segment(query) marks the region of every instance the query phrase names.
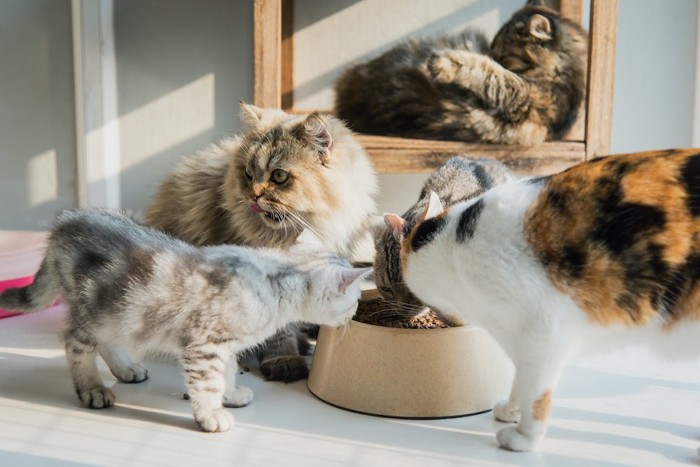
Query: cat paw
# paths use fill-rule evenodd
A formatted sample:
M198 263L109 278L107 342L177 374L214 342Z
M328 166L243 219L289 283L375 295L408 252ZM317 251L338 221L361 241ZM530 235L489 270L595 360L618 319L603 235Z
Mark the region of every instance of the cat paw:
M511 408L506 401L502 401L494 404L493 410L494 418L499 421L508 423L513 422L519 422L520 418L520 410Z
M532 450L536 448L542 436L534 437L528 437L519 432L516 426L511 426L498 431L496 436L499 443L503 448L513 451L517 451L519 452Z
M234 424L234 417L226 409L220 408L203 415L195 415L195 421L202 431L209 432L224 432L229 430Z
M254 393L250 388L243 386L236 386L235 389L228 391L224 394L223 401L224 407L233 408L238 408L243 407L249 405L252 401L254 397Z
M428 60L427 67L432 77L438 81L447 82L453 81L460 72L463 67L462 56L454 51L447 50L445 51L438 51L433 53Z
M139 383L148 379L148 372L146 368L139 364L132 364L130 367L124 368L115 373L115 375L120 382L125 383Z
M110 389L103 386L95 387L85 390L76 390L76 391L81 402L86 406L93 409L98 409L107 408L113 406L115 401L115 397L113 393Z
M260 370L267 380L274 381L292 382L300 379L304 379L308 377L308 367L305 358L298 355L284 356L267 359L262 361L260 366Z

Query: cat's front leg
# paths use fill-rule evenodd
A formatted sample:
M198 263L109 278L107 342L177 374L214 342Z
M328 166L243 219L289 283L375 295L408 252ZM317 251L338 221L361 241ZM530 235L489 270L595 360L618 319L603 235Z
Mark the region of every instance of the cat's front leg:
M223 403L224 407L233 408L238 408L246 406L250 404L254 398L254 394L252 390L246 386L236 385L236 380L238 369L237 359L233 359L226 367L226 387L223 398Z
M494 405L493 410L494 418L499 421L508 423L519 422L521 414L518 398L517 384L516 386L517 376L513 382L508 400L499 402Z
M528 101L530 90L528 83L519 76L503 67L488 56L467 51L447 49L435 52L428 60L427 65L430 74L437 82L454 85L472 93L481 99L488 108L495 109L506 108Z
M553 393L563 362L561 349L537 343L522 352L522 356L516 361L516 376L509 401L501 408L496 416L501 416L509 422L508 418L517 418L518 413L515 407L519 406L519 415L520 419L517 425L501 429L497 434L497 438L501 446L512 451L529 451L536 448L545 434Z
M234 418L222 405L226 383L226 375L230 354L222 345L205 344L206 345L188 347L183 353L181 359L185 374L189 397L191 402L195 421L203 431L212 432L221 432L229 430L234 425Z

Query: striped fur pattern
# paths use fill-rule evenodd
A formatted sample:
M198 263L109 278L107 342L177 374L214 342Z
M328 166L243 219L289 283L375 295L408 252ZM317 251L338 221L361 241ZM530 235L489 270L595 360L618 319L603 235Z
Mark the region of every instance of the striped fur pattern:
M427 207L431 192L436 192L446 207L477 197L494 186L518 178L506 166L494 159L475 159L462 156L455 156L436 169L427 179L421 190L418 201L401 216L410 226L414 224ZM385 300L399 302L406 306L395 307L399 313L413 314L422 310L422 304L405 285L401 272L400 255L400 243L394 238L393 233L385 224L382 216L376 216L371 225L375 248L374 277L377 287Z
M353 129L365 133L431 139L531 145L562 137L573 125L584 97L587 68L587 33L577 24L561 17L557 12L545 7L541 1L531 0L500 28L489 47L484 36L475 31L468 30L459 35L417 39L406 42L369 61L350 68L341 75L335 85L336 96L335 107L337 115L348 122Z
M329 249L345 256L350 256L358 241L365 232L367 217L376 210L374 198L378 189L376 175L366 154L349 130L339 120L329 116L312 115L292 115L276 109L262 109L241 103L241 119L246 129L240 137L227 138L182 161L160 186L144 217L146 223L196 245L236 244L263 247L289 247L305 227L312 230ZM257 351L262 372L268 379L290 381L306 377L308 373L306 360L301 354L308 344L304 333L293 325L282 330Z
M696 358L700 349L700 150L669 150L638 153L595 159L555 175L501 184L478 198L443 210L436 195L432 197L428 213L403 236L405 222L399 216L385 215L386 222L402 240L403 273L408 287L425 303L487 329L512 359L517 370L510 399L493 407L496 419L519 424L499 430L497 437L502 446L517 451L533 449L545 434L547 416L560 370L570 356L623 345L645 343L662 356L673 358Z
M204 431L226 431L233 425L233 417L224 407L243 407L253 400L252 390L235 384L238 353L261 343L276 331L290 323L301 321L318 324L342 325L351 319L358 305L360 279L371 272L371 268L352 268L348 261L303 237L286 251L238 246L195 247L153 229L142 226L122 214L98 209L66 211L59 214L53 227L45 257L33 284L23 288L9 289L0 294L0 307L25 312L44 308L60 294L69 309L67 326L63 335L68 364L78 397L85 406L97 409L114 405L114 395L97 374L96 357L100 354L118 381L135 384L148 378L146 369L131 359L149 353L173 355L182 365L196 423Z

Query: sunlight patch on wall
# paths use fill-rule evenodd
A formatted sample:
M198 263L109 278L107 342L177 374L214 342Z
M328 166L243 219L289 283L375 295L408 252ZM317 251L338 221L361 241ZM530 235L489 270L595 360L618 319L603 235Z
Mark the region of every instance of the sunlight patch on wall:
M27 191L28 189L27 198L31 207L35 207L44 203L55 201L58 197L57 155L55 148L33 156L27 163L27 174L28 178Z
M215 73L209 73L122 116L119 123L122 142L121 146L122 170L128 169L212 129L215 123ZM237 106L237 102L232 102L231 106Z

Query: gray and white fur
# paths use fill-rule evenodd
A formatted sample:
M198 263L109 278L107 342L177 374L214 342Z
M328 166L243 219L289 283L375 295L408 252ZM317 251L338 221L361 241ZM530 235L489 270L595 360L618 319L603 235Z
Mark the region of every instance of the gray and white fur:
M237 352L258 345L288 323L301 322L341 326L353 317L360 295L360 280L371 272L371 268L352 268L347 260L324 249L303 235L297 243L285 251L228 245L198 248L153 229L142 226L123 214L100 209L62 211L57 217L50 236L46 255L32 285L8 290L0 295L0 307L25 312L45 308L60 294L69 310L67 327L63 335L68 363L78 398L89 408L111 407L116 397L97 374L96 357L99 353L119 382L137 383L147 379L147 370L130 358L150 353L174 355L182 365L196 423L205 431L227 431L232 425L234 417L224 408L246 406L254 396L250 388L235 385Z

